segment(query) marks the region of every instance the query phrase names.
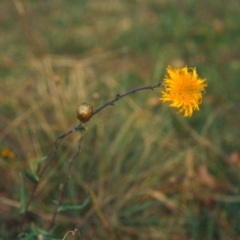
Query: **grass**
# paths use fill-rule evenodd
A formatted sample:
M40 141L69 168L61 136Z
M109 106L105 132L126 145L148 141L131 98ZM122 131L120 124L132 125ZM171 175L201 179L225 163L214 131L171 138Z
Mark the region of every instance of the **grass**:
M212 0L197 2L188 0L180 1L83 1L12 1L3 0L0 4L0 25L2 29L0 67L0 150L8 149L15 154L14 158L0 157L0 167L2 179L0 186L1 215L0 222L0 239L18 239L17 235L25 232L21 239L39 239L38 235L48 235L47 239L62 239L68 231L79 230L83 239L195 239L238 239L240 234L239 174L240 114L238 110L240 65L239 58L239 2L235 0L217 2ZM117 102L92 118L86 125L87 129L84 133L80 153L74 163L69 184L62 203L63 211L58 213L54 227L48 231L59 192L67 177L68 164L75 151L81 134L74 132L63 140L52 163L40 181L22 230L20 226L22 217L19 213L25 193L27 200L35 184L23 174L35 171L41 159L50 155L57 137L78 123L75 113L77 106L84 101L91 103L95 108L119 94L139 86L157 83L163 79L167 65L177 68L185 66L196 67L201 78L207 78L208 86L199 112L194 112L192 119L184 118L159 100L160 90L137 92ZM25 13L21 14L21 3Z

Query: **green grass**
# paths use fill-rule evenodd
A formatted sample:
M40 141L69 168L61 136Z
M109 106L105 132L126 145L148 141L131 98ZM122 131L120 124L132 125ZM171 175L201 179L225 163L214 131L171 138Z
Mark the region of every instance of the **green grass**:
M239 21L240 5L237 0L222 1L218 3L212 0L196 1L187 0L181 1L96 1L22 1L26 15L19 17L14 1L2 0L0 4L0 24L1 28L0 51L0 151L7 148L14 152L15 158L0 157L1 182L0 187L0 239L17 239L18 234L28 232L21 239L33 239L47 231L61 187L67 176L68 163L76 149L80 134L75 132L63 140L51 165L40 181L37 191L25 220L24 229L20 229L20 201L24 200L24 189L27 200L35 184L28 179L19 177L20 172L31 172L31 167L36 170L39 160L50 155L57 137L78 123L75 113L77 106L84 101L91 103L95 108L119 94L139 86L157 83L163 79L167 65L177 68L185 66L196 67L200 78L207 78L208 87L200 109L190 118L184 118L174 110L159 101L160 90L138 92L125 98L93 117L86 125L87 129L82 140L82 150L74 163L68 187L63 199L63 206L68 208L57 215L56 224L45 239L62 239L67 232L76 229L80 231L83 239L160 239L225 239L238 239L240 234L239 200L240 138L239 86L240 62L239 36L240 26Z

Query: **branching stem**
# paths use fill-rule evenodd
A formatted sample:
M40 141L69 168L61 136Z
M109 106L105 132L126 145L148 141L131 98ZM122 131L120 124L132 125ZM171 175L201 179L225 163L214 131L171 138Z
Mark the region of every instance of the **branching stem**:
M92 116L96 115L97 114L101 111L108 106L113 106L115 102L130 94L143 90L148 90L148 89L152 90L156 88L159 88L163 86L163 83L159 83L153 85L138 87L128 91L125 93L116 95L115 98L107 102L99 107L94 111ZM51 154L47 160L44 166L41 170L39 174L39 182L56 155L58 149L63 139L78 129L82 128L82 124L81 123L76 126L70 129L58 137L54 146L53 150ZM58 209L61 204L64 192L68 184L68 177L64 184L63 188L60 194L58 203L55 209L52 220L49 226L50 230L54 224ZM26 213L27 211L28 209L37 189L38 185L38 182L33 188L26 205ZM68 170L68 174L69 174L71 167L72 163L73 165L74 160L80 151L80 143L77 150L75 154L72 158L69 163ZM25 219L25 215L24 213L22 220L21 226L22 228Z

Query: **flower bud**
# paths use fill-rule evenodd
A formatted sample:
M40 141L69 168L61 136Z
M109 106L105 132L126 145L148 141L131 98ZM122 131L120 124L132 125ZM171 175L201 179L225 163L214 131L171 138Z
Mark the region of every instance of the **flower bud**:
M84 123L86 122L92 117L93 113L93 107L89 104L85 102L78 106L78 107L76 111L77 118L81 121L80 122Z

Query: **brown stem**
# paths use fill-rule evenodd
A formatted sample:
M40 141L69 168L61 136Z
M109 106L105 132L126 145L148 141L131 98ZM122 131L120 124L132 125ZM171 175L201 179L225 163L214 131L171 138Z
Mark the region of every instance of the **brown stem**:
M71 129L69 130L60 136L58 138L54 146L53 150L51 154L47 160L45 165L41 170L39 174L39 182L40 180L47 169L51 163L54 158L61 143L63 139L74 131L74 129ZM30 195L26 205L26 210L24 214L23 215L21 223L21 229L25 220L26 214L26 213L32 200L37 189L39 183L36 183L33 188Z
M162 83L158 83L158 84L147 86L138 87L131 90L125 93L116 95L117 96L113 99L107 102L98 108L93 112L93 116L100 112L102 110L106 107L112 105L117 101L122 98L130 94L137 92L137 91L150 89L153 90L153 89L162 87L163 84Z
M117 94L115 98L107 102L101 106L99 107L94 111L92 116L96 115L97 114L101 111L108 106L112 105L117 101L126 96L136 92L138 91L150 89L153 90L153 89L162 87L163 85L162 83L158 83L158 84L146 86L138 87L128 91L125 93L121 94ZM82 126L82 124L78 124L78 125L72 128L64 133L58 137L51 155L50 156L46 162L45 166L42 169L39 174L39 181L49 166L51 162L55 156L58 149L62 140L76 130L80 129ZM38 186L38 182L34 187L31 193L26 206L26 213L28 209L31 202L33 198L35 193ZM21 225L22 227L24 222L25 216L25 214L24 213L22 220ZM52 222L54 223L55 219L55 216ZM52 227L50 224L49 229ZM63 197L59 198L62 199L62 198Z
M74 162L74 161L78 155L81 150L81 144L80 140L77 149L75 153L70 160L68 166L68 171L67 169L68 175L66 178L62 188L61 189L59 196L58 201L55 208L52 218L49 225L48 230L49 231L51 230L55 223L56 215L57 217L58 210L61 205L63 198L65 192L67 188L69 180L71 176L71 169Z

